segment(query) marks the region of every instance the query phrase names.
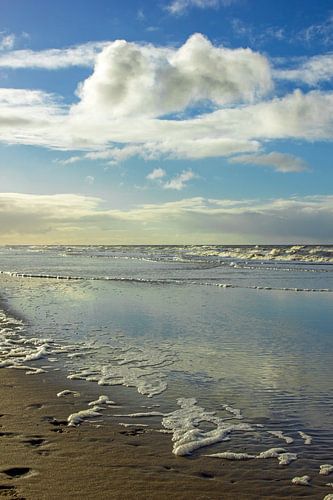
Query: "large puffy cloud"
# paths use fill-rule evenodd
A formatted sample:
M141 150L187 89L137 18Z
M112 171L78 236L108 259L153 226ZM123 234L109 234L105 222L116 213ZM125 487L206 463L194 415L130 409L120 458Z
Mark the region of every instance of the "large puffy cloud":
M107 208L101 199L79 195L39 195L12 193L0 193L0 220L1 228L0 243L81 243L85 244L92 243L187 243L204 242L247 243L325 242L333 237L332 217L333 213L333 196L313 196L266 200L241 200L190 198L172 202L140 205L126 210L118 210Z
M83 158L116 163L137 155L154 160L161 158L190 159L229 156L236 154L258 153L264 143L272 139L298 138L304 140L331 140L333 136L333 92L313 91L307 93L297 90L279 98L271 98L271 81L269 64L263 56L248 49L233 50L213 46L203 35L195 35L179 48L165 48L119 41L109 43L98 56L93 73L79 88L79 103L65 106L55 96L38 91L3 88L0 92L0 116L1 138L2 142L40 145L56 148L86 151L85 155L76 154L64 161L71 164Z
M92 111L115 118L127 116L157 116L185 110L188 106L201 102L208 101L220 106L233 102L250 101L267 94L271 87L270 67L266 58L250 49L229 49L221 47L215 47L202 34L194 34L178 49L169 49L132 43L120 39L106 47L98 57L94 72L79 88L80 102L74 111L86 113Z

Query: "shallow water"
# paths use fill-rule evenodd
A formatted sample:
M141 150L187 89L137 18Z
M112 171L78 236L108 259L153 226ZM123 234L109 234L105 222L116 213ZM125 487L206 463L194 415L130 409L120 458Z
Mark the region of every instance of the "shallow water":
M61 367L72 377L78 377L109 385L119 384L136 387L142 395L142 405L159 404L158 412L171 414L175 442L185 442L179 449L198 454L213 454L229 451L257 454L273 447L282 447L296 454L304 470L304 459L311 474L318 473L319 465L330 460L333 440L332 354L333 350L332 318L333 280L332 247L206 247L1 247L0 252L1 290L12 309L25 319L12 338L6 329L2 334L2 359L4 364L32 365L31 357L42 358L47 370ZM162 416L140 417L140 422L161 425ZM295 441L291 444L267 431L282 431ZM314 437L311 445L306 445L298 431ZM177 403L177 398L187 399L182 411ZM121 417L122 421L131 422L134 417ZM195 398L198 404L192 404L190 398Z

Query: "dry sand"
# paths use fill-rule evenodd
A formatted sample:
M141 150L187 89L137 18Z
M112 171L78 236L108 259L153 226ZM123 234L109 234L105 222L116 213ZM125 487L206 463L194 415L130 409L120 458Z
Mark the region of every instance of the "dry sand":
M170 435L143 430L138 427L122 427L106 416L115 410L107 410L96 424L86 422L76 428L68 427L66 421L69 414L87 408L87 403L104 393L113 398L115 389L122 395L120 388L101 388L91 383L67 380L60 372L55 380L54 373L29 376L18 370L2 369L0 373L1 414L0 421L0 496L13 499L41 500L64 499L234 499L287 498L324 498L327 488L320 497L309 488L292 486L290 482L292 471L286 474L286 470L269 461L251 461L244 463L230 462L199 457L176 457L172 455ZM77 398L70 396L59 398L55 395L63 389L79 391L82 395Z

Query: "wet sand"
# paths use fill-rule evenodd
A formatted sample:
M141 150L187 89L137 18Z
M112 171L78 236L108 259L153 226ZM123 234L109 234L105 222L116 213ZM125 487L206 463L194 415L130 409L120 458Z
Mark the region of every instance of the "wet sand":
M287 470L269 461L251 461L244 463L230 462L199 457L177 457L172 455L171 436L138 427L123 427L108 418L112 408L103 413L103 417L92 423L86 422L75 428L66 426L68 414L87 408L87 404L102 394L113 396L118 391L117 399L127 391L121 388L99 387L92 383L67 380L63 374L44 374L28 376L21 370L1 369L0 374L1 413L0 422L0 496L13 499L41 500L65 499L217 499L300 498L322 498L328 493L327 478L320 478L322 488L316 484L316 494L312 488L291 485L290 481L293 476L292 465ZM80 392L80 397L75 398L71 395L61 398L55 395L65 388ZM122 407L120 413L126 413L127 409Z

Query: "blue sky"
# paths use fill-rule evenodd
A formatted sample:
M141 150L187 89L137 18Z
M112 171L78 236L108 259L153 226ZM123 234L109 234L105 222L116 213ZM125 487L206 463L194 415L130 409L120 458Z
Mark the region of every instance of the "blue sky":
M333 146L333 5L331 1L290 0L277 3L257 0L78 1L1 0L0 15L0 243L116 243L331 243L333 236Z

